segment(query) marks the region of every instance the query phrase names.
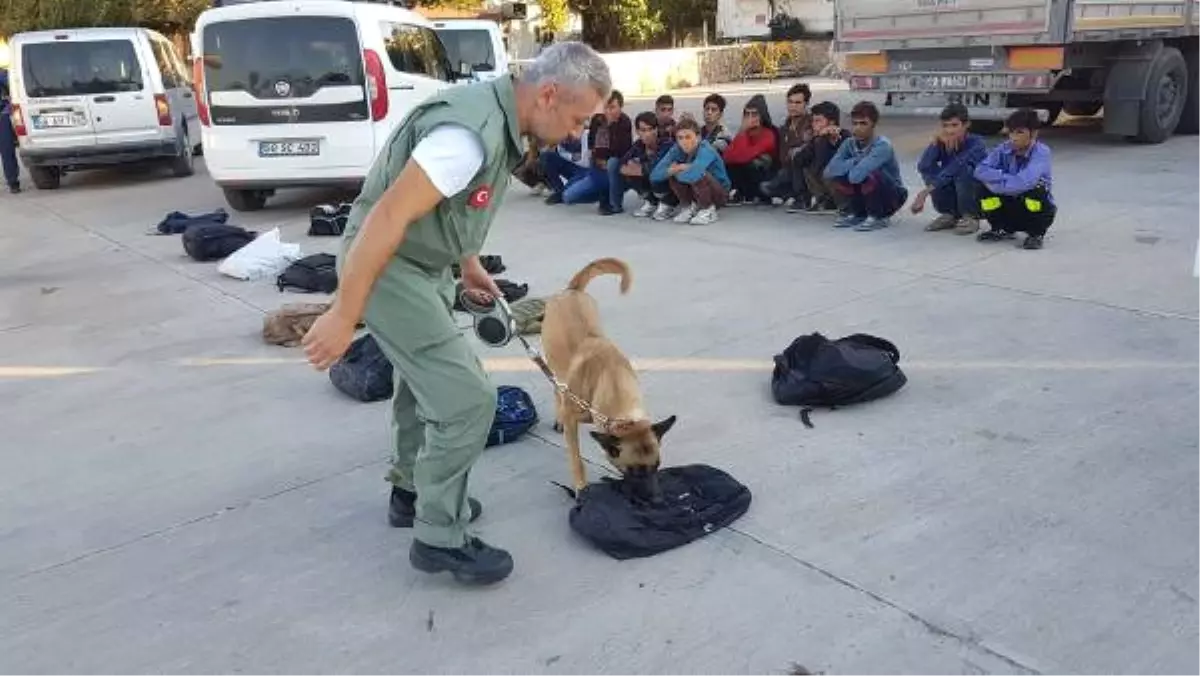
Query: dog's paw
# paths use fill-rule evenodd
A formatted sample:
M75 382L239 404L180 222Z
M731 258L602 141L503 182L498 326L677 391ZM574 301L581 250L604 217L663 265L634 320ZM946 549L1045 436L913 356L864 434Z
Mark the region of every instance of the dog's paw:
M563 434L564 428L561 422L555 421L552 426L553 431L557 433Z

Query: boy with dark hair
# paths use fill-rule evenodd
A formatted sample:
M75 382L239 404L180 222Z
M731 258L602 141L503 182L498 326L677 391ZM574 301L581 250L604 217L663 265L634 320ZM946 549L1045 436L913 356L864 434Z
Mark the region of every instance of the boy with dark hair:
M932 232L952 229L959 235L972 235L979 230L978 207L974 169L987 154L986 144L982 138L969 132L970 119L968 110L962 103L952 103L944 108L940 115L940 129L922 155L917 167L925 186L916 196L911 207L912 214L922 213L927 197L932 197L934 209L940 214L924 228Z
M659 96L655 102L655 113L658 120L659 142L660 147L664 147L668 146L674 142L674 134L676 123L674 116L675 101L671 95L665 94Z
M593 118L593 127L590 131L591 165L588 179L598 194L599 212L606 216L621 206L609 204L610 194L609 167L610 161L618 161L628 152L632 145L632 121L623 111L624 98L620 91L613 89L608 99L603 113Z
M824 179L823 173L843 142L851 135L840 126L840 110L836 104L826 101L814 105L811 110L812 140L802 148L795 160L796 167L805 184L806 191L812 201L806 206L797 201L788 210L790 214L804 210L813 213L827 213L837 210L836 202L829 182Z
M725 205L730 188L730 182L722 158L710 144L700 138L700 124L689 116L679 120L676 131L676 143L660 158L651 175L651 180L656 183L667 182L680 203L680 207L674 217L675 223L687 223L693 225L708 225L718 221L717 209ZM666 220L661 218L656 214L656 220Z
M706 141L719 153L723 153L732 139L732 135L721 121L727 105L726 99L720 94L714 93L707 96L703 102L703 115L704 123L701 129L701 137Z
M786 97L787 118L781 127L778 150L778 172L759 189L767 197L785 199L792 197L794 206L806 208L811 202L802 172L797 166L796 161L802 150L812 140L811 117L808 108L811 98L811 90L808 84L800 83L792 86L788 91Z
M586 132L582 134L573 132L561 141L557 146L541 151L539 157L539 163L550 193L545 199L546 204L555 205L563 203L565 190L586 177L588 164L587 159L587 150L584 146Z
M634 123L638 139L621 158L610 158L608 165L609 195L606 206L602 204L601 215L620 214L623 210L625 191L632 189L643 199L643 204L632 214L639 218L660 216L659 221L673 216L677 201L667 183L650 183L650 175L663 151L659 143L657 115L652 112L643 112L637 115Z
M1017 231L1028 233L1022 248L1033 250L1042 248L1044 235L1055 219L1057 210L1052 194L1051 150L1037 138L1040 122L1037 112L1027 107L1014 112L1006 122L1009 139L993 149L975 170L974 176L981 184L978 195L982 215L989 222L990 230L979 234L978 239L985 242L1012 239Z
M841 144L836 154L826 167L824 177L831 182L835 196L842 201L841 214L834 225L839 228L851 228L863 232L887 228L890 224L890 217L902 207L908 196L890 140L875 132L879 117L878 108L871 102L861 101L851 109L852 137Z

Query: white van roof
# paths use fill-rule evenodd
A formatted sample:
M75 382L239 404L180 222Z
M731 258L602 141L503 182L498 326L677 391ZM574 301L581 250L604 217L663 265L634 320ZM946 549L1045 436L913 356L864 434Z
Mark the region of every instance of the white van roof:
M19 42L28 43L49 42L65 40L85 40L128 39L140 34L156 34L153 30L137 27L87 27L52 30L31 31L15 34L10 41L11 45Z
M471 29L500 30L499 24L495 21L483 19L437 19L432 22L434 27L439 28L447 27L456 28Z
M376 2L355 2L348 0L264 0L205 10L197 19L195 26L196 33L206 24L232 20L272 17L291 14L300 15L338 16L350 18L399 20L408 23L432 28L433 24L416 12L388 4Z

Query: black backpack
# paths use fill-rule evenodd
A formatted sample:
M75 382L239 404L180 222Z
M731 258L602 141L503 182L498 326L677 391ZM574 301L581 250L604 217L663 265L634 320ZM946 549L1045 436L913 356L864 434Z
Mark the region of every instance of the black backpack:
M661 469L658 476L663 499L661 504L651 504L630 497L621 480L609 478L587 486L578 494L576 504L569 513L569 526L578 534L615 559L622 560L649 556L684 545L731 524L748 511L752 497L749 489L718 468L698 464Z
M196 261L204 262L222 259L230 255L255 239L257 233L238 226L211 222L204 222L189 227L182 233L182 241L185 252Z
M373 402L391 398L393 391L393 367L381 350L373 337L367 333L353 341L345 355L332 365L329 371L329 379L337 389L354 399L363 402Z
M864 334L856 334L831 341L818 332L795 339L783 353L774 357L775 364L771 384L773 397L779 404L812 407L833 407L869 401L892 394L906 384L907 378L898 366L900 354L895 345L884 339Z
M280 293L289 287L295 288L308 292L316 292L330 294L336 291L338 283L336 267L336 256L326 253L320 253L310 255L295 261L286 268L277 278L276 283Z
M310 227L308 231L308 236L338 236L342 235L347 224L352 205L348 203L342 203L337 205L327 204L317 205L310 210Z

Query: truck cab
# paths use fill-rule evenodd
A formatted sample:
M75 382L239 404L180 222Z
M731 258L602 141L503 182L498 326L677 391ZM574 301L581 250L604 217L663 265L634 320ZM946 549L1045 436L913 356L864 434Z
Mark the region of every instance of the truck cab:
M1175 133L1196 134L1200 116L1197 106L1197 36L1200 25L1200 0L1005 0L837 0L836 48L843 56L851 89L886 93L885 115L933 116L949 102L961 102L969 108L976 131L995 134L1012 111L1023 106L1039 109L1045 122L1052 123L1063 110L1072 115L1092 115L1104 110L1104 132L1147 143L1160 143Z

